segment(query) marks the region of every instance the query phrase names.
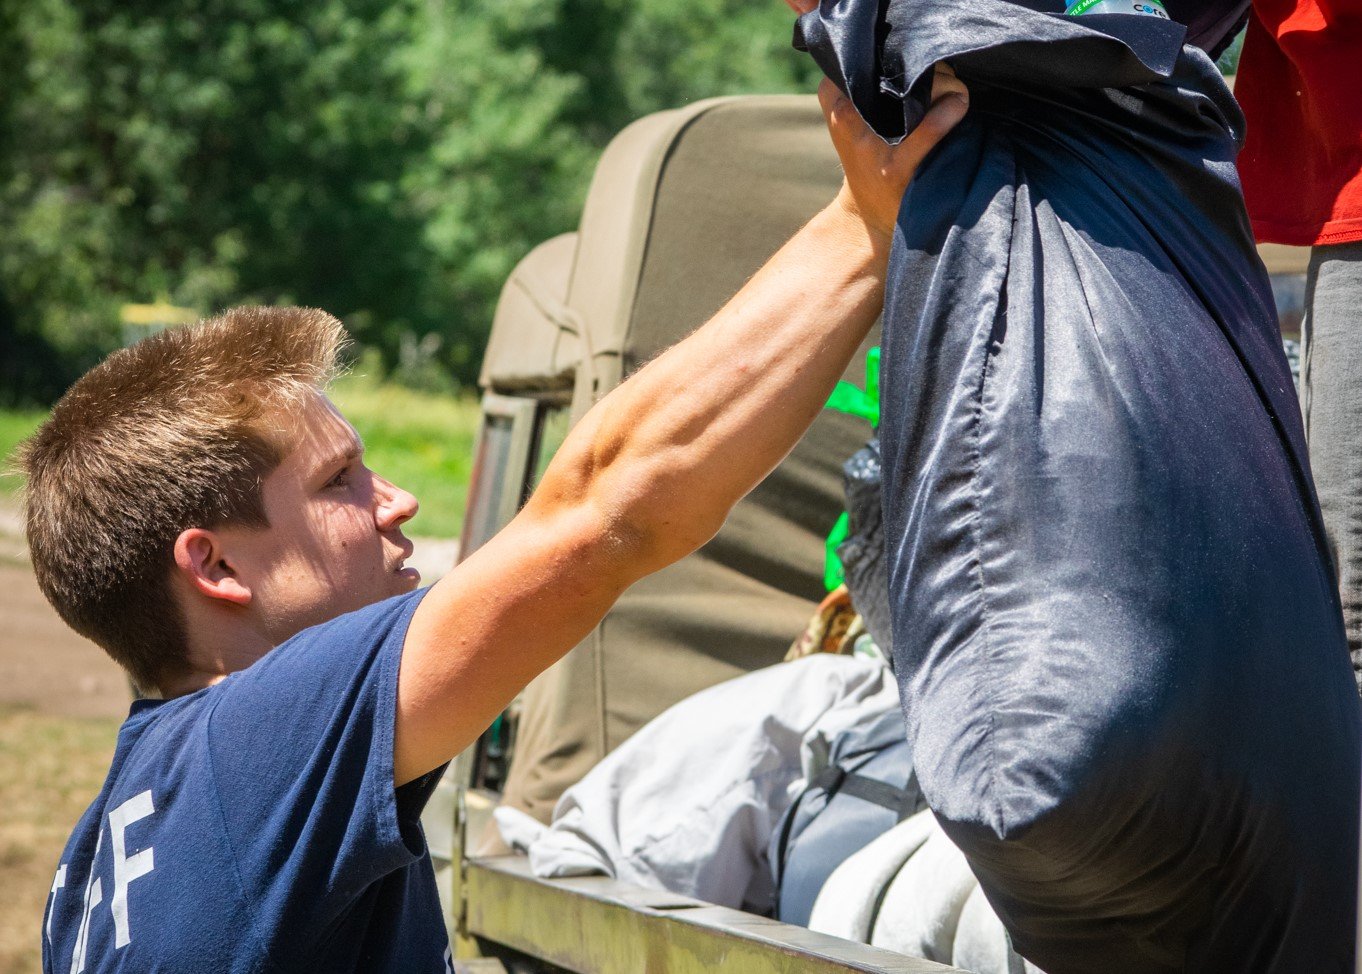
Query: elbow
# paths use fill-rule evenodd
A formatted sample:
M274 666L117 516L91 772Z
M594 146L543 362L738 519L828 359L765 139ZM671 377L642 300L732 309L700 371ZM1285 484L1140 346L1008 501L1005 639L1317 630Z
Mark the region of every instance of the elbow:
M641 551L646 553L644 560L647 573L659 570L681 560L701 548L716 536L724 523L724 519L700 516L683 519L664 516L638 528L642 540Z
M561 466L556 477L546 477L521 514L534 531L562 538L576 565L599 581L621 591L635 581L680 560L709 541L722 526L723 518L697 517L675 495L666 477L653 477L642 471L597 470L589 477Z
M708 543L723 526L727 510L718 511L703 502L704 489L676 471L668 470L664 463L633 470L621 476L602 478L594 503L611 538L618 539L619 549L631 562L631 575L642 577L675 563Z
M530 503L542 515L552 517L565 514L585 531L584 539L627 583L674 563L709 542L722 527L730 505L724 504L685 450L654 449L644 456L623 447L624 433L616 428L591 428L592 413L587 415L582 428L561 447Z

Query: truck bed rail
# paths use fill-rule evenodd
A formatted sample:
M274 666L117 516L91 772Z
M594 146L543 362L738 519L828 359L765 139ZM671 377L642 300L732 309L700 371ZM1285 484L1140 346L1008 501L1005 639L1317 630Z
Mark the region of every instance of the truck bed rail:
M466 861L464 932L503 945L579 974L639 974L644 971L671 974L831 974L850 971L870 974L965 974L960 969L821 934L803 928L666 892L650 890L599 876L549 880L533 877L525 857L509 856Z

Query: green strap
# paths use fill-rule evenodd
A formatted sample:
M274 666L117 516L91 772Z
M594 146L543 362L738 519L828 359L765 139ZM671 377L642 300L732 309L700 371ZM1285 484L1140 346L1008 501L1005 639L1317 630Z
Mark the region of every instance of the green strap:
M837 548L849 537L849 513L843 512L835 523L825 542L825 555L824 578L826 590L831 592L845 582L845 572L844 567L837 553Z
M839 381L826 404L826 408L856 416L867 420L874 426L878 426L880 409L879 394L879 371L880 349L877 345L868 351L866 361L866 378L864 391L850 382Z
M868 350L866 358L866 377L864 390L844 381L838 383L824 407L865 419L874 427L878 427L880 418L879 373L881 350L878 345ZM850 534L849 513L843 512L834 525L825 542L825 565L824 578L826 589L831 592L845 581L844 569L836 550Z

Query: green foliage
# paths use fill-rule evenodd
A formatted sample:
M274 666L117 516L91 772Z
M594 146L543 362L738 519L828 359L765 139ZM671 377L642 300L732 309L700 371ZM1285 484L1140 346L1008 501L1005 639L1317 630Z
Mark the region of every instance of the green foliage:
M330 395L361 436L366 448L366 462L371 469L417 496L422 508L404 530L410 535L453 539L460 534L473 457L473 447L480 416L479 404L472 396L425 393L379 380L370 370L376 363L371 359L334 385Z
M433 321L452 317L466 324L461 333L446 333L445 362L468 379L476 372L497 294L515 262L539 241L573 226L594 156L590 143L564 117L582 85L578 76L550 68L536 44L537 33L556 23L562 5L554 0L500 0L496 3L436 0L427 6L428 26L406 52L411 107L430 125L430 150L407 174L400 187L423 227L422 243L431 258L430 274L439 283L426 298Z
M1236 74L1244 42L1246 31L1241 31L1221 55L1217 61L1217 67L1222 75L1229 76Z
M16 447L33 433L46 417L46 412L38 410L0 410L0 497L16 494L22 484L14 465L14 454Z
M616 57L617 83L625 98L624 113L630 117L716 95L761 92L814 91L821 75L811 59L791 48L793 17L784 4L747 0L692 0L683 4L667 0L615 0L622 24Z
M0 289L8 315L0 333L39 339L74 373L118 343L117 305L160 298L206 311L245 301L297 301L413 327L411 292L420 290L425 276L418 260L422 226L392 188L429 140L404 114L405 77L397 56L420 4L351 0L299 8L281 0L240 0L166 6L108 0L37 0L5 8L0 44L19 53L0 123L0 225L9 243L0 257Z
M0 50L6 51L6 83L0 91L0 403L49 402L74 376L120 342L119 305L164 300L205 313L245 302L293 302L321 306L341 316L361 343L380 350L384 367L434 387L473 380L499 287L517 260L535 244L574 225L597 154L613 134L638 115L719 93L812 89L814 66L789 48L791 15L777 0L422 0L194 0L169 6L140 0L12 0L0 3Z

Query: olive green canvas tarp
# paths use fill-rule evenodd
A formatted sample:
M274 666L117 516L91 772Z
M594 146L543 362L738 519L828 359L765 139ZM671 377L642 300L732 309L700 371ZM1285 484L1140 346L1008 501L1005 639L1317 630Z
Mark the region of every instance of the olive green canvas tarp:
M516 266L500 293L489 340L480 371L480 387L509 395L520 392L545 393L571 389L580 357L577 319L564 302L577 248L577 234L565 233L539 244Z
M553 359L496 333L484 378L489 386L523 384L531 366L548 381L561 372L569 349L577 354L573 408L575 417L632 371L706 321L810 217L833 198L841 172L812 96L756 96L713 100L645 118L626 129L607 149L595 174L576 241L575 261L553 327L570 336ZM632 587L588 638L526 690L516 751L503 801L546 821L562 791L643 724L678 700L714 683L780 660L809 617L822 593L823 540L843 507L840 465L871 433L864 420L826 412L785 462L734 510L720 534L701 551ZM551 334L531 310L511 318L498 314L497 329L514 329L523 336ZM861 356L847 372L860 385L865 370ZM507 358L523 352L531 365L519 369ZM526 271L539 282L551 276L531 268Z

